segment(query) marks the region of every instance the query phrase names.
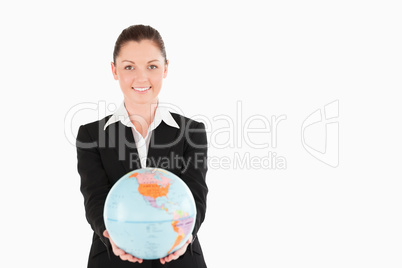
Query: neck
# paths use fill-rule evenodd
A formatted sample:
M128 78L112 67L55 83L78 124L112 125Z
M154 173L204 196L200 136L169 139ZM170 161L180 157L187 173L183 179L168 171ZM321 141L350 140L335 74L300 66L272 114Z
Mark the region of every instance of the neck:
M155 115L156 108L157 108L158 101L157 99L150 103L144 103L142 104L129 102L125 100L124 103L126 109L131 120L131 121L135 121L138 123L139 121L143 121L145 123L149 126L153 120Z

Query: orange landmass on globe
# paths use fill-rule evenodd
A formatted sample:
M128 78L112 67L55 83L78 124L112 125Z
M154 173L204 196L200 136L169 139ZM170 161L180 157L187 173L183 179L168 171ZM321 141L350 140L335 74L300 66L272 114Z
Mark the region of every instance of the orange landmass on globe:
M139 184L139 186L138 190L141 195L151 197L155 199L158 197L167 196L167 195L169 191L169 187L170 185L165 186L161 186L157 184Z
M155 179L154 174L146 173L140 173L140 174L136 172L131 175L130 174L130 178L134 177L138 180L139 186L138 190L141 195L149 197L155 199L159 197L167 196L169 189L170 183L170 179L163 176L160 176L161 180Z
M136 172L132 174L128 177L130 178L135 177L139 174Z
M172 247L169 251L168 254L170 254L173 249L179 245L184 238L185 236L181 228L178 228L177 225L180 222L178 221L173 221L172 224L174 231L179 234L178 235L175 242L174 243Z

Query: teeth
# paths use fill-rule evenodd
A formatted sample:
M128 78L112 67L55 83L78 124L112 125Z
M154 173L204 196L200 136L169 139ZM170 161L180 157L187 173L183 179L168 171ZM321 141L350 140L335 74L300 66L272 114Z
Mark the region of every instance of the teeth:
M148 90L150 87L141 88L137 87L134 87L135 90L143 92L144 91Z

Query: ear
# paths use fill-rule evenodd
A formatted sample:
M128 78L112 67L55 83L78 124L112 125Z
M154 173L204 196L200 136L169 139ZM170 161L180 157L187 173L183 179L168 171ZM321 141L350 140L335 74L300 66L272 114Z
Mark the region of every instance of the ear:
M115 65L112 61L111 63L112 73L115 80L118 80L117 70Z
M165 66L164 67L164 71L163 78L166 78L168 72L168 68L169 60L167 60Z

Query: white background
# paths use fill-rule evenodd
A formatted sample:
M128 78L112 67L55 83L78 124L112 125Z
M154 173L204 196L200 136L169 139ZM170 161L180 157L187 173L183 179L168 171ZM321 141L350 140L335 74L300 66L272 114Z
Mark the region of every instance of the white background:
M82 195L79 190L80 179L76 167L76 153L73 140L79 125L96 120L109 111L81 110L71 117L71 111L78 107L91 107L103 103L112 107L122 102L122 94L110 71L114 41L124 28L133 24L148 24L158 29L164 38L170 63L160 100L179 106L185 116L209 120L210 157L233 159L235 154L263 157L270 151L286 159L286 169L246 167L210 168L207 177L209 189L207 216L198 235L209 267L372 267L401 267L402 233L401 196L401 108L400 101L402 61L401 8L398 1L250 1L151 1L115 1L107 5L98 1L8 1L0 5L1 48L0 57L2 184L0 190L2 252L0 262L3 268L11 259L17 268L37 264L41 267L86 267L92 232L85 218ZM312 157L301 144L301 125L312 112L337 99L339 103L339 165L334 168ZM257 149L247 144L241 134L246 119L256 115L269 119L273 116L287 115L277 128L276 148ZM232 119L236 129L220 135L213 135L214 131L226 126L223 121L214 120L220 115ZM250 135L255 143L270 141L270 133ZM231 147L219 148L224 140L230 138L228 133L237 137ZM243 123L237 116L240 102ZM261 122L255 121L255 127L262 127Z

